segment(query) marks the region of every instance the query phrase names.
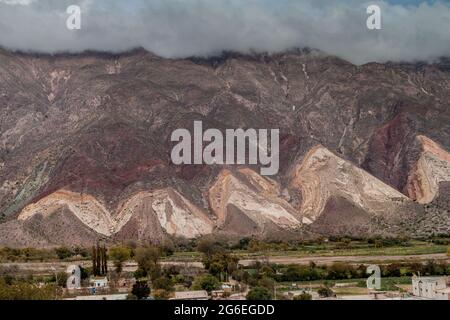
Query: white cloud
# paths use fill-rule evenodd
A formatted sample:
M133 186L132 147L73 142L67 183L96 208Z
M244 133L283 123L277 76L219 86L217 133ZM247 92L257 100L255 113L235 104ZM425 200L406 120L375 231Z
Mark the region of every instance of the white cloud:
M3 3L9 5L20 5L24 6L29 5L36 0L0 0L0 4Z
M118 52L137 47L143 47L165 57L180 57L217 54L224 50L245 52L254 51L276 52L297 47L311 47L342 57L357 64L373 61L397 61L430 60L443 56L450 56L450 7L442 2L412 6L391 5L386 2L366 2L358 0L335 1L331 0L134 0L127 1L113 0L35 0L0 0L0 45L11 49L28 50L52 53L62 51L79 52L87 49ZM82 7L82 31L68 31L65 26L65 9L74 3ZM369 31L366 27L366 7L372 3L378 3L382 9L382 31Z

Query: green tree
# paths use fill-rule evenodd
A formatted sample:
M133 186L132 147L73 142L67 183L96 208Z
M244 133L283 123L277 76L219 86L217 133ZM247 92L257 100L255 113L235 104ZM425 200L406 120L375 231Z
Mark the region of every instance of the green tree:
M151 291L151 290L146 281L137 281L133 286L131 294L136 297L139 300L141 300L148 297L150 295Z
M70 249L66 247L55 248L55 252L60 260L64 260L73 256L74 254L74 252Z
M91 270L87 268L85 268L81 266L79 266L81 275L81 280L85 280L89 278L91 274Z
M220 251L218 247L212 239L208 237L207 237L200 240L197 245L197 251L204 254L208 259L212 257L213 255L214 254Z
M221 279L227 274L231 274L237 270L237 265L239 260L236 256L229 254L225 252L216 253L209 257L205 254L203 264L204 262L205 267L209 272L212 275L216 276Z
M262 287L255 287L248 292L246 299L249 300L257 301L262 300L270 300L272 299L272 295L270 291L266 288Z
M217 278L209 274L207 275L200 276L196 278L195 279L192 285L192 289L197 290L205 290L209 292L210 292L219 288L220 287L220 283Z
M152 282L153 289L158 290L160 290L171 291L173 287L172 281L167 277L165 276L163 276L156 279Z
M160 247L161 247L162 255L166 257L171 256L172 256L175 251L175 246L172 240L167 239L165 240L164 240Z
M131 251L129 248L121 246L117 246L119 247L113 247L109 249L109 257L113 260L115 268L116 268L116 272L120 274L122 272L123 268L123 263L131 258Z
M23 282L15 283L9 285L4 281L0 278L0 300L54 300L58 294L58 290L54 285L50 284L40 287L32 283Z
M58 274L57 272L56 282L57 286L64 288L66 287L68 276L66 272L59 272Z
M320 296L321 297L325 298L334 296L334 292L327 286L322 286L322 287L318 289L318 293Z
M275 285L275 281L272 279L267 277L263 277L258 281L258 285L259 287L263 287L267 289L271 292L273 292L274 289L276 284Z
M153 280L158 278L161 274L161 269L159 264L159 260L161 255L161 253L159 249L155 247L149 246L150 247L138 248L135 254L135 259L138 264L138 269L139 273L145 277L149 277Z

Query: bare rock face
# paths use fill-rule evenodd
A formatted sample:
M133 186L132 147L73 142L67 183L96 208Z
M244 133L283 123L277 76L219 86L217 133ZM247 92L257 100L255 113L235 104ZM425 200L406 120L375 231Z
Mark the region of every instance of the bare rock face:
M417 136L417 139L420 144L422 151L418 160L412 169L409 175L406 189L410 198L416 200L420 203L430 203L435 199L439 192L439 184L442 182L450 182L450 154L444 150L438 144L424 136Z
M382 127L376 130L370 141L369 150L366 160L363 164L363 168L391 186L407 195L406 189L409 173L420 155L419 146L415 140L418 130L416 122L407 113L401 113Z
M450 156L448 152L439 144L427 137L418 133L419 130L416 122L405 114L401 114L387 124L376 131L370 144L370 152L363 166L366 169L388 184L399 190L412 199L422 203L429 203L435 198L438 192L439 182L450 181L450 167L449 169Z
M88 195L82 195L77 193L61 190L50 195L35 203L28 206L19 214L18 219L20 221L27 221L38 215L43 219L47 219L57 212L66 210L76 217L85 225L99 234L106 236L110 236L114 231L114 227L112 217L104 206L93 197Z
M212 59L163 59L143 50L115 55L95 53L72 55L35 55L9 52L0 49L0 245L41 246L64 244L90 245L99 238L115 241L132 239L140 241L159 241L165 237L196 237L217 231L237 235L261 235L298 231L297 237L303 237L306 226L321 234L343 234L358 232L370 235L388 231L423 235L450 230L441 188L448 180L448 152L450 148L450 73L445 63L423 64L371 64L357 66L313 50L294 51L276 55L244 55L228 53ZM192 129L194 121L203 121L204 128L230 129L247 128L280 129L280 173L272 178L260 177L258 168L203 166L174 166L170 159L170 133L179 128ZM420 223L411 218L406 226L398 224L407 214L420 216ZM431 218L436 228L429 228Z
M100 202L92 196L63 190L58 191L27 207L19 214L18 219L24 226L28 224L35 224L37 229L48 234L47 239L49 243L57 244L52 237L62 233L78 232L82 229L97 235L101 238L106 238L146 240L160 240L166 234L179 237L192 238L212 233L213 224L205 212L198 208L175 190L169 188L150 193L146 192L138 193L120 205L115 212L111 212ZM51 223L56 219L65 219L75 220L78 223ZM86 241L92 240L93 237L86 237Z
M184 237L189 239L212 233L213 227L213 223L208 216L206 212L199 208L175 190L169 188L151 193L140 193L134 196L125 203L116 217L117 224L115 229L115 233L119 233L130 224L136 224L139 230L144 227L151 228L155 224L146 222L147 216L154 216L157 220L157 225L161 226L162 230L167 234L178 237ZM144 237L151 238L152 233L144 234ZM122 237L126 237L126 232L122 232ZM141 240L143 236L137 238Z
M217 217L217 222L219 228L229 232L238 232L242 235L248 235L264 233L268 228L275 227L281 230L286 229L297 229L301 224L301 220L295 210L282 198L279 185L275 182L259 175L250 169L241 169L234 172L227 170L222 171L214 184L209 191L209 198L211 209Z
M341 229L344 224L349 231L353 227L364 227L368 230L373 229L370 225L375 220L380 220L398 222L398 218L407 213L406 207L413 202L398 191L379 180L363 170L337 156L324 147L319 145L311 149L300 164L294 167L291 174L290 187L293 192L300 192L302 201L298 209L303 217L314 223L316 228L320 225L334 231Z
M425 212L416 222L413 227L415 231L414 234L418 236L425 237L431 234L433 235L446 234L450 231L450 182L441 182L439 185L439 193L432 202L425 205Z

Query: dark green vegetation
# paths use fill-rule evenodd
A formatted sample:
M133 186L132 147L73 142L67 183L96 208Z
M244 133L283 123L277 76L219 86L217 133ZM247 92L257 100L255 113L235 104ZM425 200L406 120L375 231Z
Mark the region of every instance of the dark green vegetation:
M268 259L271 255L284 256L307 256L307 252L314 256L340 255L344 252L358 252L362 255L379 253L387 256L393 252L400 257L402 252L421 252L426 249L432 252L446 253L448 249L449 239L444 237L420 240L402 239L355 239L345 238L329 239L316 242L287 242L269 241L265 242L248 238L235 242L224 242L209 236L195 241L185 241L183 245L168 242L158 246L139 246L131 243L115 246L105 250L103 246L96 246L91 250L79 248L69 248L63 247L45 250L0 248L0 261L13 263L0 265L0 294L2 299L51 299L60 298L67 279L65 272L59 272L46 276L22 273L13 262L67 261L91 260L101 274L108 275L114 293L116 281L121 278L135 278L137 282L129 299L144 299L151 294L154 299L169 299L174 291L193 290L205 290L209 292L221 289L222 284L233 280L239 283L240 289L248 287L248 298L257 300L276 297L281 299L280 292L289 291L293 283L316 286L319 295L327 297L326 288L338 294L347 294L356 293L365 287L366 265L354 263L335 263L328 265L323 265L312 263L308 265L285 265L270 263ZM410 284L412 275L433 276L450 275L450 266L445 260L435 261L386 261L380 264L382 275L382 291L398 291L398 285ZM188 257L194 261L202 261L204 268L196 268L182 265L160 264L173 260L182 260ZM89 277L96 274L93 267L81 268L83 285L87 286ZM246 267L239 265L239 259L251 257L258 261ZM349 282L355 283L354 288L333 288L334 283ZM124 271L125 262L137 262L137 271ZM293 298L307 300L311 298L308 291ZM111 261L115 268L106 268L106 260Z
M13 248L0 248L0 262L44 262L59 261L88 260L91 256L90 250L87 248L74 247L76 248L59 247L54 249L43 249L25 248L21 249Z
M108 259L107 254L107 250L105 245L101 246L98 242L97 245L92 248L92 265L93 275L96 276L106 276L108 273L108 268L107 263Z
M36 277L30 276L14 277L4 272L8 271L3 269L4 270L0 270L0 300L51 300L58 299L61 295L61 289L59 281L57 282L54 277Z
M235 275L235 277L254 286L258 281L267 277L271 278L278 282L295 282L325 280L332 280L359 279L367 277L365 265L355 265L347 263L335 263L331 265L318 266L312 263L308 266L298 265L294 265L284 266L271 264L256 263L247 269L240 270ZM410 277L414 275L431 276L437 276L450 275L450 265L446 262L437 262L430 260L423 264L418 262L391 263L380 265L382 277Z
M208 236L201 239L194 240L176 239L158 245L163 260L194 260L200 258L204 252L208 256L207 248L201 248L208 243L232 253L240 258L260 256L339 256L352 255L359 256L372 255L412 255L442 253L446 253L450 245L450 237L441 236L424 239L396 238L370 238L366 239L345 237L322 239L307 241L263 241L253 238L246 238L236 241L229 241L225 239ZM40 262L92 260L92 249L77 247L60 247L51 249L17 248L5 248L0 248L0 262ZM108 248L109 257L115 263L120 264L134 257L138 244L130 242L126 244Z
M131 258L132 251L130 248L126 247L112 247L109 251L109 255L110 259L114 262L114 265L116 269L116 272L120 274L122 272L123 264L123 263Z
M131 294L132 296L136 297L137 300L141 300L148 297L150 294L151 290L149 287L147 282L143 281L137 281L133 286Z
M247 295L247 300L271 300L273 296L272 295L270 291L266 288L262 287L256 287L252 289L251 289Z
M253 238L245 238L238 241L231 241L227 242L222 239L215 239L211 237L206 237L198 241L198 243L204 242L206 238L208 242L212 242L217 246L232 253L242 259L251 259L259 257L284 256L287 257L303 257L316 256L320 257L345 256L380 256L389 255L394 256L411 255L434 254L446 253L450 244L450 237L433 237L426 239L394 238L370 238L366 239L345 237L343 238L332 238L307 241L263 241ZM198 261L200 257L197 252L202 250L195 250L195 246L187 245L181 250L176 249L172 256L166 258L167 260L186 261Z
M312 300L312 296L309 294L305 292L301 294L294 297L293 300Z

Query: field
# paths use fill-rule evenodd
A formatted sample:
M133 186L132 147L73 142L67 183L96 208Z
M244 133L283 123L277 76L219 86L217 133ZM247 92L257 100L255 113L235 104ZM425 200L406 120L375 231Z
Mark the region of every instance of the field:
M232 252L244 260L250 260L264 257L271 258L281 257L294 258L319 257L340 257L355 256L359 257L384 256L407 256L424 255L445 254L449 247L447 244L437 244L432 242L426 241L411 240L404 244L378 247L376 245L361 241L353 241L347 244L341 244L333 242L318 244L302 245L284 250L280 248L273 249L269 247L265 250L242 250L236 249ZM176 252L166 259L169 261L198 261L201 256L199 252Z
M323 281L323 280L303 282L293 282L277 283L277 291L282 294L291 291L298 291L307 290L305 291L316 290L325 285L332 287L333 292L338 296L362 295L366 295L369 291L366 286L366 279L351 279L347 280ZM381 287L380 291L387 292L396 292L409 291L411 284L411 277L383 277L381 280Z
M345 262L357 264L362 263L378 263L438 260L448 260L447 251L449 247L447 238L439 242L412 240L398 244L383 244L369 243L365 241L327 242L319 244L305 244L299 245L279 243L266 243L250 244L245 248L232 248L229 252L239 257L241 265L248 266L257 261L265 261L278 264L301 264L306 265L312 262L319 264L330 264L336 262ZM59 270L63 270L67 265L75 263L88 267L90 266L90 250L77 248L73 249L61 248L43 250L33 249L18 249L0 248L0 268L15 266L22 270L35 271L41 273L53 266ZM174 250L172 254L164 256L160 259L163 264L186 264L193 267L202 267L202 253L192 250ZM135 271L136 263L131 260L125 263L126 271Z

